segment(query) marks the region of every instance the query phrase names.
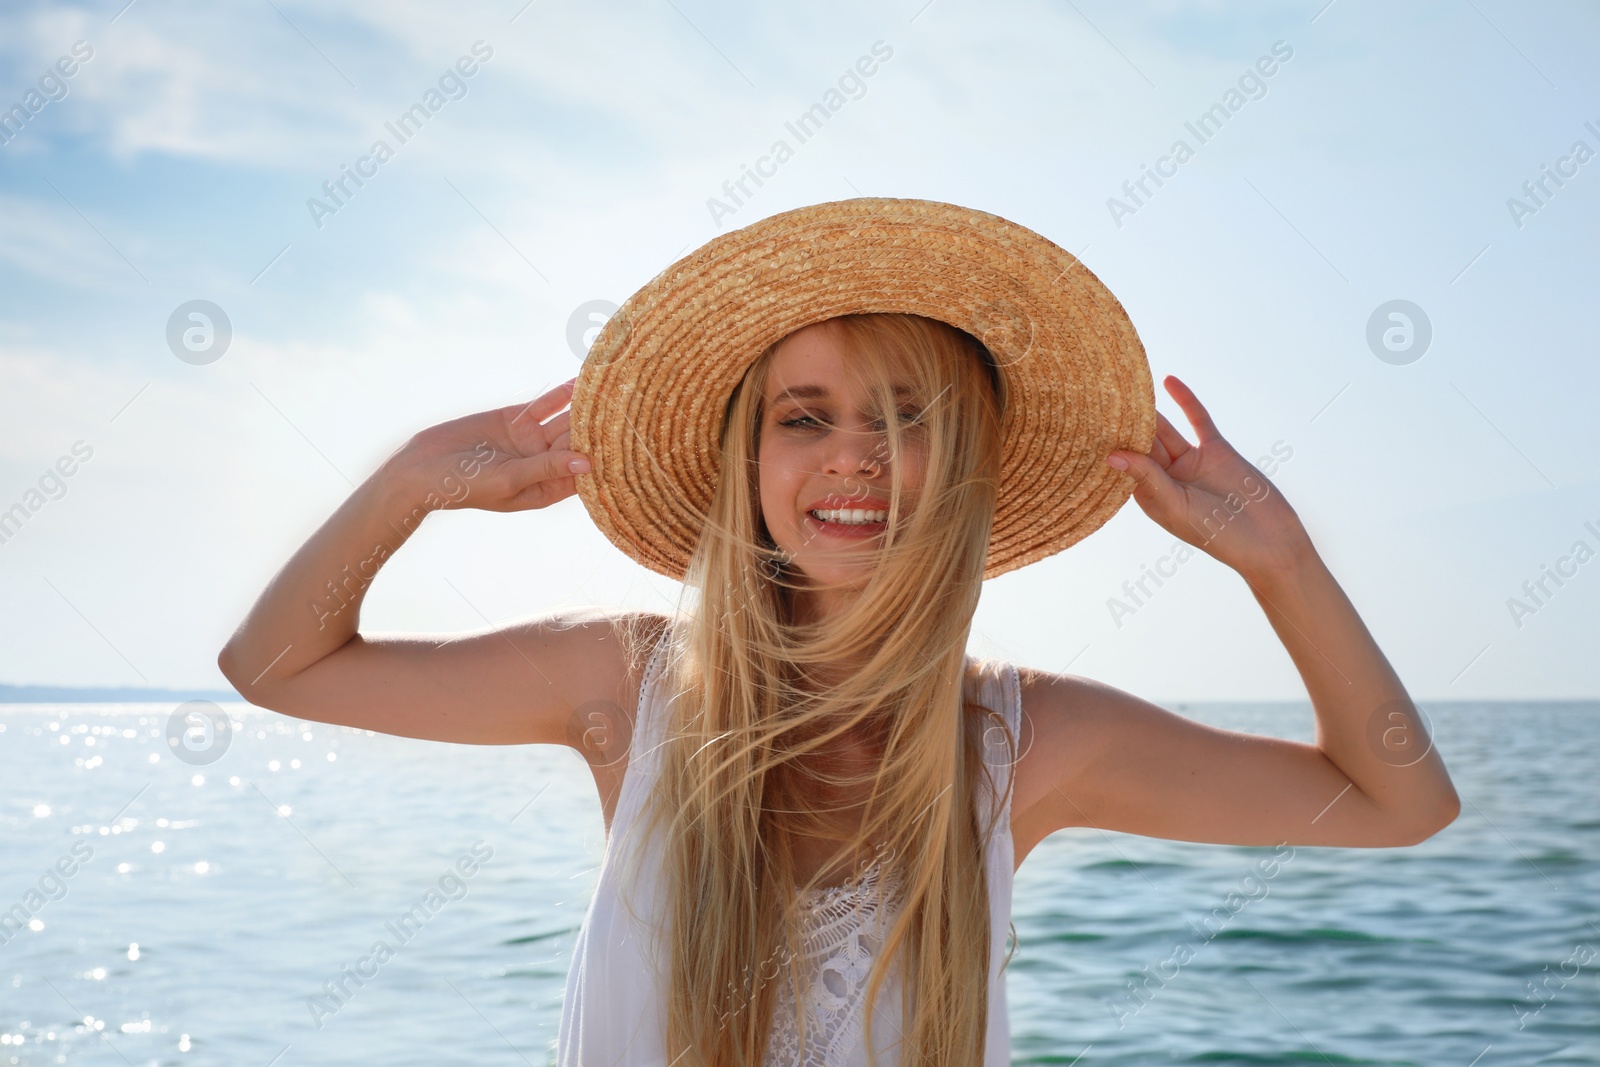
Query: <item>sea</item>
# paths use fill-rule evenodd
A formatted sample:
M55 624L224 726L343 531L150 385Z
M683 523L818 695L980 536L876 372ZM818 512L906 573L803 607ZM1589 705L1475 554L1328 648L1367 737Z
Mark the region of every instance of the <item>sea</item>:
M299 721L249 705L0 704L0 1064L271 1066L552 1063L569 955L596 881L605 839L592 780L580 757L563 747L463 747ZM1005 970L1014 1064L1369 1064L1459 1067L1600 1062L1600 702L1421 704L1464 804L1458 820L1426 842L1407 848L1245 847L1176 842L1075 827L1047 838L1018 871L1013 907L1015 950ZM1310 741L1313 716L1304 704L1169 705L1183 715L1230 729Z

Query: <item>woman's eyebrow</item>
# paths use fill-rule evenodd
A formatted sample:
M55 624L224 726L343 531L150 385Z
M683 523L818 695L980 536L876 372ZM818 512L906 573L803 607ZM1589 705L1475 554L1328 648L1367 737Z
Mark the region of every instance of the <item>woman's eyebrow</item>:
M822 385L798 385L785 390L773 398L771 403L776 404L788 399L824 399L830 396L828 388ZM913 392L912 387L905 385L896 385L893 390L895 396L906 396Z

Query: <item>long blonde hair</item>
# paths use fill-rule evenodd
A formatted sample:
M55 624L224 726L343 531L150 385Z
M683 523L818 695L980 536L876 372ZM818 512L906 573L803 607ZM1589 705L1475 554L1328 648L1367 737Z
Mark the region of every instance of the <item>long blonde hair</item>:
M897 907L866 987L869 1049L873 1006L897 958L904 961L900 1063L944 1067L980 1063L985 1045L990 941L984 846L995 827L977 825L976 790L994 788L980 751L998 716L963 699L965 648L980 592L996 497L1005 385L986 349L971 334L914 314L869 314L827 320L842 333L848 374L886 415L906 405L891 392L896 377L910 384L922 417L911 427L885 416L887 456L901 456L906 433L923 433L928 455L921 489L908 494L901 463L891 463L889 521L878 560L847 609L826 621L797 622L793 599L806 578L784 568L760 514L758 454L766 385L776 343L754 362L726 407L718 484L684 586L699 598L672 636L670 704L657 787L649 802L644 833L663 832L668 1062L675 1067L754 1067L762 1063L780 980L799 982L803 930L797 929L796 841L801 836L844 841L841 856L876 853L898 886ZM875 756L871 772L847 775L825 765L826 746L847 734L866 738ZM856 831L843 836L811 797L836 789L852 795L868 792Z

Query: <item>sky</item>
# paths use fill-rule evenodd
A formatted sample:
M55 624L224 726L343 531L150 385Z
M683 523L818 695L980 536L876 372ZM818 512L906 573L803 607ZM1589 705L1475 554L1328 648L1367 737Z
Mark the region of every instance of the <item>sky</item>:
M1600 14L1581 3L1110 3L819 3L787 8L676 0L610 4L261 1L231 4L112 0L88 5L17 2L0 14L0 413L0 661L0 683L224 688L216 654L277 569L358 484L419 428L530 398L573 376L602 315L675 260L719 234L796 206L863 195L922 198L980 208L1032 228L1077 255L1120 298L1145 344L1163 414L1190 429L1159 380L1175 373L1205 402L1224 437L1271 476L1415 699L1593 698L1600 694L1600 462L1594 450L1596 227L1600 210L1600 75L1592 60ZM1073 549L986 583L970 648L1030 666L1091 677L1153 700L1304 699L1305 687L1242 578L1206 555L1192 559L1132 612L1123 585L1172 552L1173 539L1132 503ZM458 632L584 604L671 610L680 588L614 549L574 496L539 512L436 512L377 576L361 619L365 632ZM731 212L710 202L782 138L795 152ZM838 87L845 99L817 135L798 145L785 125ZM431 100L430 118L402 139L385 126ZM1197 134L1191 127L1218 103L1229 117Z

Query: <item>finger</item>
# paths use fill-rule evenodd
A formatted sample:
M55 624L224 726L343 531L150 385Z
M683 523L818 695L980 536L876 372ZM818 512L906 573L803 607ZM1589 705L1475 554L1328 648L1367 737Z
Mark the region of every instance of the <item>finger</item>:
M532 510L544 508L575 494L577 490L575 474L537 483L524 489L508 502L508 509L513 510Z
M562 411L543 424L540 428L548 447L552 448L557 447L555 442L563 436L570 436L570 423L571 419L570 409Z
M544 452L531 457L511 459L506 462L500 474L504 481L506 495L514 496L542 483L575 477L568 464L572 460L586 457L579 453L565 450Z
M535 424L543 423L546 418L565 407L570 400L576 379L573 378L559 385L517 409L515 414L510 421L514 427L520 428L530 421Z
M1200 445L1220 435L1208 412L1191 390L1176 376L1168 375L1163 383L1167 390L1179 404L1196 432Z
M1175 460L1187 452L1193 447L1182 434L1163 414L1158 411L1157 416L1158 423L1156 439L1164 448L1167 455L1170 459Z
M1119 450L1111 454L1123 458L1128 464L1127 472L1137 480L1134 496L1144 507L1176 515L1182 514L1184 501L1182 489L1160 465L1149 456L1125 450Z

